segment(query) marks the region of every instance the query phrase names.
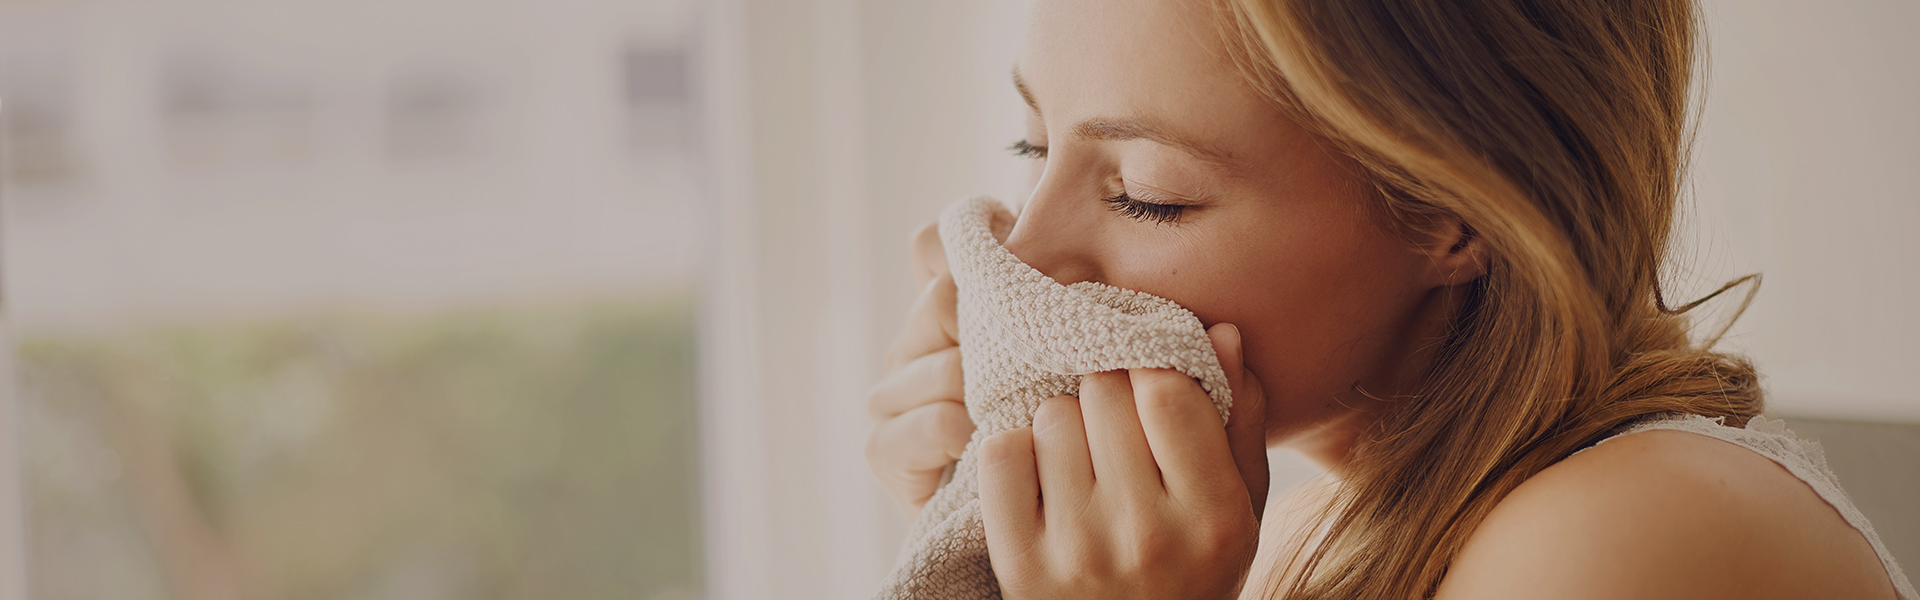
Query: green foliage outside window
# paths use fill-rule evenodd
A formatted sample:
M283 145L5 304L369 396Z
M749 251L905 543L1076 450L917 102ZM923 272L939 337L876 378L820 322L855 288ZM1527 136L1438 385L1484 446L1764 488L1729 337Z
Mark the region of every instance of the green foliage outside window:
M185 326L103 334L28 337L17 346L33 597L51 600L105 597L310 600L343 598L656 599L697 597L700 582L692 302L686 296L584 306L477 310L409 318L350 316Z

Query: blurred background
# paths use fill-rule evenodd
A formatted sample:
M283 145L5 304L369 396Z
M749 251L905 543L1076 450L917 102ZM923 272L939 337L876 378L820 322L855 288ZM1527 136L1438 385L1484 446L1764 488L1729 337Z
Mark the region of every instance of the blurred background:
M1022 44L1024 0L906 3L861 0L0 0L0 599L866 598L889 567L905 525L867 476L863 395L913 295L904 242L948 202L975 192L1019 199L1023 166L1000 150L1022 135L1022 106L1006 78ZM1712 63L1686 225L1669 279L1675 298L1693 298L1742 273L1765 272L1765 290L1726 343L1752 354L1765 372L1774 411L1825 446L1840 478L1910 570L1920 561L1920 396L1909 381L1920 337L1920 241L1908 230L1920 220L1919 42L1902 29L1920 18L1920 4L1899 0L1706 0ZM1296 456L1275 453L1276 488L1312 474Z

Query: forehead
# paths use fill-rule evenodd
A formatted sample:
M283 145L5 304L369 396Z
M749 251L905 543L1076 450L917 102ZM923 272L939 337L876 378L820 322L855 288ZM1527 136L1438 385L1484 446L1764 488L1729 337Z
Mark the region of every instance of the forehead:
M1017 68L1050 127L1066 127L1088 118L1142 118L1172 129L1173 133L1240 154L1251 138L1277 133L1272 128L1284 128L1278 109L1253 90L1235 65L1223 36L1225 15L1213 0L1035 0L1030 17L1026 49Z

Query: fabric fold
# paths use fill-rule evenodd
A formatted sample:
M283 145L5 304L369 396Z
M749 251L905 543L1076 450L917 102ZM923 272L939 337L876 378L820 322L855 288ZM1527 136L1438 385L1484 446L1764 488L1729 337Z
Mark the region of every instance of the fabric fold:
M997 600L1001 595L988 558L978 499L976 452L981 441L994 434L1031 425L1033 412L1042 400L1061 395L1077 395L1082 375L1131 368L1170 368L1197 379L1225 421L1232 401L1225 374L1202 324L1190 311L1164 298L1094 282L1063 285L1016 258L1004 245L1015 217L995 199L983 196L961 200L944 211L938 226L957 291L957 314L966 408L977 429L949 479L927 503L915 523L897 564L876 597L882 600Z

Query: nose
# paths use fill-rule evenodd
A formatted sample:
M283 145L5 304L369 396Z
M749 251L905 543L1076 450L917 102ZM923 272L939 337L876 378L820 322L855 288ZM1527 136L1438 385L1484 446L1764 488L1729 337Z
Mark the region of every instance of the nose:
M1044 183L1036 189L1005 242L1006 249L1024 262L1062 284L1101 280L1102 274L1098 260L1100 228L1099 214L1084 209L1091 207L1089 202L1076 204L1069 195L1048 193Z

